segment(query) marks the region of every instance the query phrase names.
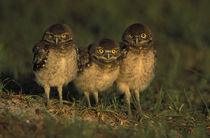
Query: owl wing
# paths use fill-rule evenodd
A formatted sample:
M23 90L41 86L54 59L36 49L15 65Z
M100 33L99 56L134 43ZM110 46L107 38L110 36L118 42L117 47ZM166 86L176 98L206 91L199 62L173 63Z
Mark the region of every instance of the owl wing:
M41 41L35 45L33 49L34 56L33 59L33 71L38 71L45 66L48 56L49 52L49 45L48 43L44 41Z
M127 55L127 50L128 52L127 47L125 42L121 42L120 45L121 54L121 58L125 58Z
M156 49L153 49L154 55L155 65L154 66L156 67L157 61L158 56L157 51ZM156 73L156 70L155 71ZM156 68L155 68L155 69L156 69Z
M84 69L89 67L90 65L90 56L88 50L88 48L82 48L84 49L79 49L78 52L79 56L78 65L79 70L81 73Z

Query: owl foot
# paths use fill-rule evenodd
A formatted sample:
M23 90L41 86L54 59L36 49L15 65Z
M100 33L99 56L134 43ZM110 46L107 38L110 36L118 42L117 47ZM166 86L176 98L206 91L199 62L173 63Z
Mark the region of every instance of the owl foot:
M128 118L132 119L133 117L131 110L131 108L128 108Z
M140 101L138 101L138 106L137 107L138 113L140 117L147 118L148 120L149 116L145 114L142 110L140 103Z
M136 120L136 116L131 113L128 113L128 119L132 120Z
M100 105L98 103L93 106L94 107L98 107Z
M88 108L91 108L92 107L90 103L91 102L87 102Z
M49 100L47 102L47 109L50 109L51 108L51 104Z
M141 118L145 119L149 119L150 117L150 116L141 111L141 112L138 113L138 116Z
M60 101L59 106L61 109L63 106L63 101Z

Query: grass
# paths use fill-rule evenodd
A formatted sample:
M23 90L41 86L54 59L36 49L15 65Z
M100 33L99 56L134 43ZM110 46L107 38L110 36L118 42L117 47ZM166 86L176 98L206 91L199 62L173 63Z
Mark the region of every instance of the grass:
M5 136L26 137L38 137L36 136L43 137L199 137L197 136L204 137L208 137L206 128L206 124L195 125L193 121L185 120L181 120L180 118L172 117L168 119L168 123L165 119L155 119L155 118L148 120L144 120L142 124L135 126L113 128L105 125L101 122L100 123L94 122L84 121L78 120L75 118L72 122L64 118L57 121L52 118L47 117L39 122L31 122L23 119L18 115L14 115L8 112L3 114L5 115L0 117L5 121L1 121L1 124L5 123L5 127L7 131L1 129L1 134L4 138Z
M51 101L53 106L51 110L45 107L45 98L41 95L27 95L17 94L9 91L1 93L0 102L3 103L7 103L7 107L3 109L0 103L0 128L1 136L6 137L38 137L36 136L43 137L198 137L208 137L210 134L210 121L208 117L209 110L205 99L201 93L199 98L204 104L204 110L200 110L201 106L193 106L192 103L187 95L187 90L182 90L185 95L183 99L183 95L175 95L173 90L160 89L157 93L157 95L148 100L150 101L145 100L148 95L150 95L151 90L149 89L142 94L142 107L146 114L151 117L146 119L139 117L135 109L135 101L132 100L132 111L135 116L132 120L128 119L127 113L127 108L124 99L115 92L111 90L105 94L101 92L100 99L100 104L95 107L87 108L84 98L79 99L75 99L71 101L64 101L64 108L59 108L59 101L57 100L58 96L53 96ZM3 87L6 84L0 83ZM147 104L151 104L148 108ZM147 103L152 101L154 103ZM20 108L24 106L24 109ZM107 94L108 96L104 98Z
M148 0L143 3L137 0L129 1L122 1L118 0L114 1L108 0L103 2L99 1L91 1L85 0L81 2L61 0L59 3L55 0L51 0L28 2L24 0L13 2L5 0L0 0L0 15L1 21L0 30L0 136L7 137L119 137L206 137L210 135L210 124L209 120L210 104L210 68L209 64L210 58L210 38L209 40L210 32L206 30L209 26L210 21L208 17L210 4L209 0L201 0L197 2L192 0L180 1L162 1ZM135 99L131 102L132 111L135 117L132 121L127 118L127 106L123 96L112 88L103 93L100 93L100 102L99 106L91 108L86 108L86 100L77 91L72 84L68 85L63 94L65 107L62 109L57 108L58 99L57 92L52 91L51 98L54 106L51 110L45 109L45 101L43 89L34 82L34 77L31 70L33 56L31 50L34 44L41 39L42 34L47 27L54 23L66 23L71 27L75 35L75 40L78 47L84 47L95 41L104 37L109 37L119 42L125 28L129 25L137 22L144 23L150 27L153 32L154 38L154 45L157 50L157 60L156 75L154 80L147 90L141 93L140 97L143 111L151 117L148 119L141 119L136 111Z
M4 93L5 90L4 89L6 85L7 84L9 79L7 78L8 79L1 80L0 83L0 95Z

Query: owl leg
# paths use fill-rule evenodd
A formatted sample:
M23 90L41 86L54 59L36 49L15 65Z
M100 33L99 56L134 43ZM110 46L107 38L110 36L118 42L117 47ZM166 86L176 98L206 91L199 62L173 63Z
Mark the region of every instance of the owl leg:
M51 105L50 102L50 87L48 86L44 86L45 93L47 100L47 106L49 109Z
M98 104L98 92L96 91L97 92L93 92L93 94L95 101L97 107Z
M124 94L125 92L125 99L127 103L128 107L128 116L131 117L132 117L131 108L130 101L131 95L130 90L127 84L123 83L117 83L119 90L123 92Z
M60 105L62 108L63 104L63 100L62 91L62 86L58 86L57 90L58 88L59 97Z
M88 106L89 107L91 107L89 95L89 92L84 92L84 94L86 98Z
M141 114L142 112L142 108L141 107L139 94L139 90L137 90L139 89L135 90L135 97L137 101L137 109Z
M140 96L139 95L140 93L138 89L136 90L135 91L135 97L137 101L137 109L141 116L141 117L148 118L150 117L145 114L144 113L142 110L140 102Z
M125 95L126 101L128 105L128 116L131 117L132 117L131 109L130 100L131 95L130 92L130 91L128 87L125 91Z

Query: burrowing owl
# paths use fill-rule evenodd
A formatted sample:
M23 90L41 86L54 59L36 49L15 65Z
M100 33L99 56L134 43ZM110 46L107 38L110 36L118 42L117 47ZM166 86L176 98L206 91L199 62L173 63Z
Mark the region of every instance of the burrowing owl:
M74 81L76 87L80 90L84 92L85 98L86 96L88 106L91 107L91 105L89 97L89 93L93 93L95 99L95 103L98 104L98 93L99 91L103 91L110 87L117 78L117 77L119 73L119 63L121 54L120 51L120 46L112 40L110 39L102 39L91 45L87 48L82 50L79 54L80 54L80 61L79 65L80 71L77 77Z
M130 99L131 95L130 90L134 90L135 96L138 103L138 108L139 112L143 115L143 114L140 103L139 92L144 90L149 85L151 81L154 77L154 71L156 59L155 52L152 45L152 34L150 29L144 25L140 24L133 24L126 29L122 37L122 40L121 47L127 51L127 55L123 58L120 68L120 72L116 82L118 87L121 91L125 93L126 100L128 105L128 113L130 117L132 115L131 110L130 103Z
M36 44L33 49L34 56L33 61L33 70L35 74L36 80L40 85L44 87L45 93L47 98L47 102L48 108L50 105L50 87L57 87L59 95L60 105L64 104L63 103L62 98L62 87L66 84L73 80L76 76L78 70L77 63L78 56L77 53L77 48L73 40L73 35L71 30L67 25L63 24L54 24L47 29L44 34L41 41Z

